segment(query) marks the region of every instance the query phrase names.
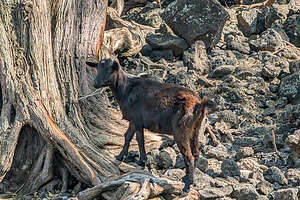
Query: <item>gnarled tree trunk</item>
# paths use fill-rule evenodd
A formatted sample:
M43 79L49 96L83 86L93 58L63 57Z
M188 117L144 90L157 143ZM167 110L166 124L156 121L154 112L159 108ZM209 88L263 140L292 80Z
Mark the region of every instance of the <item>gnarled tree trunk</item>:
M114 156L123 144L123 135L128 123L122 120L119 112L107 106L107 96L103 93L78 102L78 98L95 90L91 85L93 73L85 64L86 59L97 55L101 46L105 22L107 0L26 0L22 1L12 0L0 0L0 115L0 182L6 183L7 189L20 194L27 194L55 185L61 185L61 191L66 191L70 174L79 182L90 186L105 187L113 177L119 176L134 168L124 164L118 166L114 164ZM140 191L148 187L151 176L140 176L135 175L134 179L141 177ZM160 192L146 192L146 195L157 195L164 191L171 192L170 185L163 182ZM148 145L157 144L161 137L152 136L147 139ZM119 181L119 186L123 182ZM178 188L175 183L174 188Z

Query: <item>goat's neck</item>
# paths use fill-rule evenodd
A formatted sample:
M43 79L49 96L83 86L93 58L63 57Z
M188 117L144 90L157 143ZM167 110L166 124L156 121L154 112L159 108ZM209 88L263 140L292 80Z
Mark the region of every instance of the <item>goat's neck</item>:
M113 94L118 102L119 103L121 103L122 99L125 95L128 84L128 78L126 74L123 70L120 69L118 72L118 73L114 82L110 87L111 91L112 89Z

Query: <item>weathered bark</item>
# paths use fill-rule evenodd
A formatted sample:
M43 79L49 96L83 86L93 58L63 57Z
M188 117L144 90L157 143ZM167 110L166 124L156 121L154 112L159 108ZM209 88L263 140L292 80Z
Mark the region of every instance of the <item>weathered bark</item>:
M61 183L61 192L66 190L69 174L76 178L79 182L91 186L101 185L111 177L115 177L134 168L123 163L118 166L114 164L114 157L124 143L123 134L126 129L127 123L121 120L120 113L108 107L105 93L78 101L79 97L87 94L94 90L91 83L93 75L93 71L85 66L86 59L100 54L106 15L107 0L61 0L41 1L36 0L28 1L0 0L0 126L0 182L5 181L9 182L20 174L20 169L27 173L21 173L24 178L20 183L16 182L7 189L24 194L31 193L42 188L50 188ZM146 148L155 144L159 145L160 137L146 134ZM61 181L54 179L53 173L60 173ZM135 143L132 148L137 148Z

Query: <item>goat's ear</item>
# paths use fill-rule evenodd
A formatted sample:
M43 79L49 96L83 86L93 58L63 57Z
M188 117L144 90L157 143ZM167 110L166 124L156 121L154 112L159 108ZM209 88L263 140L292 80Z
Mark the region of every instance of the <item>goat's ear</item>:
M98 64L99 63L94 62L86 61L86 64L91 67L96 68Z
M119 62L115 61L114 60L112 67L112 68L114 71L118 71L120 67Z

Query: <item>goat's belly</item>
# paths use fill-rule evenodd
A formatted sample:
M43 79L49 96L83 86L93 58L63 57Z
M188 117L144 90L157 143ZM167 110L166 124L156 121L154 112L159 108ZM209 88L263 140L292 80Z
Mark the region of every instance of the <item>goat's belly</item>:
M162 115L161 115L157 117L153 117L152 120L144 120L144 128L145 128L153 132L157 132L158 133L172 135L173 124L178 120L176 116L163 115L165 114L163 112Z
M153 127L154 126L146 128L147 129L150 131L157 133L169 135L172 135L173 134L171 130L171 128L163 128Z

